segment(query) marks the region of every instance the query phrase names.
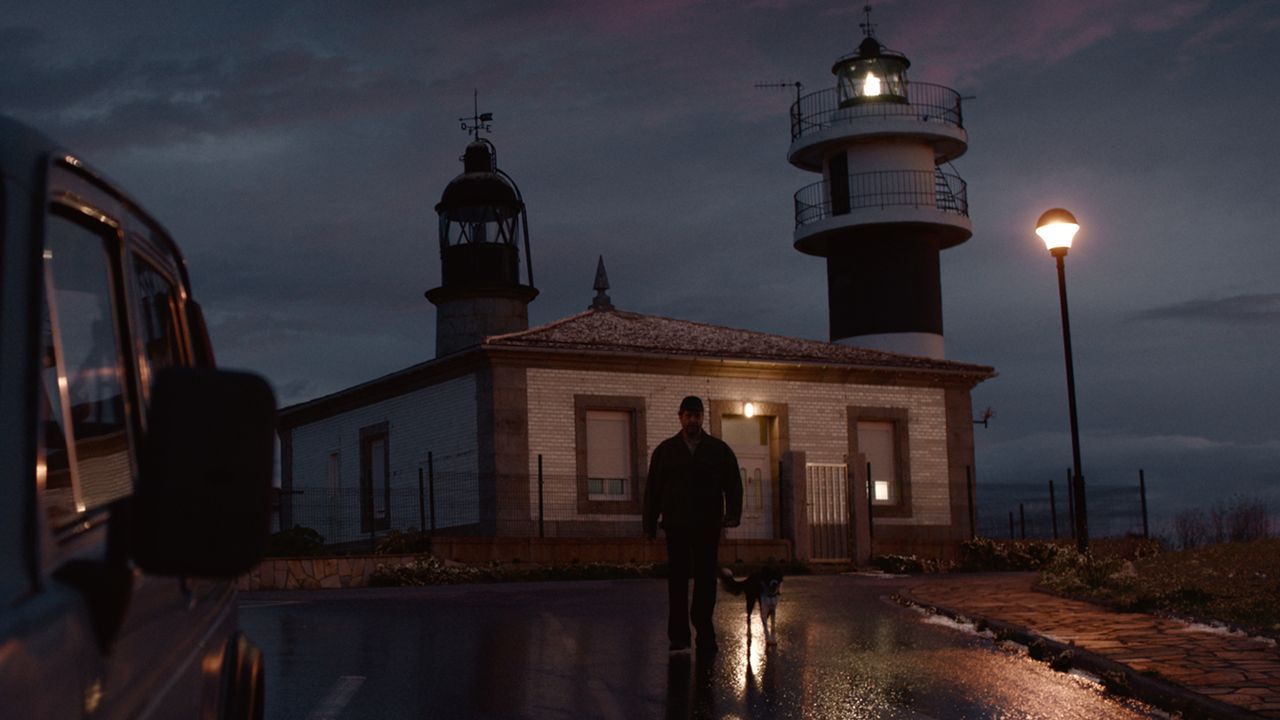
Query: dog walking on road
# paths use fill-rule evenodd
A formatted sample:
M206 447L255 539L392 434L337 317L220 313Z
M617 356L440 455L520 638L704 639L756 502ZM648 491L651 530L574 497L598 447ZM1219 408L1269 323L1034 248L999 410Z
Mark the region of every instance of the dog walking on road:
M748 644L751 638L751 621L754 608L759 602L761 623L767 646L776 645L776 613L780 600L780 588L783 578L781 572L771 566L749 574L744 580L737 580L729 569L721 568L720 582L726 591L736 596L745 596Z

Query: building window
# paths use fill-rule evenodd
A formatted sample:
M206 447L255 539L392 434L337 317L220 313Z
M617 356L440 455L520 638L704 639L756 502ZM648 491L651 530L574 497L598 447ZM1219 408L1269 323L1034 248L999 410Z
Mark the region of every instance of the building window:
M647 455L645 443L645 406L643 397L576 395L575 400L575 426L578 514L638 514L641 510L640 480Z
M865 459L869 485L874 504L894 504L896 491L894 479L896 475L894 451L894 423L885 421L859 421L857 425L858 445Z
M634 431L632 427L632 413L628 411L610 410L586 410L587 475L588 495L590 500L627 500L632 479Z
M366 533L390 528L390 520L389 423L384 423L360 429L361 493L361 532Z
M334 451L329 453L327 467L327 486L331 494L334 493L341 488L341 456L339 451Z
M904 408L864 407L849 407L850 476L867 485L875 517L909 517L911 513L911 496L908 433L908 410Z

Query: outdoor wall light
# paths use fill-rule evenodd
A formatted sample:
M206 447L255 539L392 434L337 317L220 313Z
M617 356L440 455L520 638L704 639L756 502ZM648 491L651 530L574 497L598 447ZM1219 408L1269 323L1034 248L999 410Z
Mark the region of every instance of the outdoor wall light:
M755 414L755 405L751 402L746 402L744 405L743 412L746 418L753 418Z

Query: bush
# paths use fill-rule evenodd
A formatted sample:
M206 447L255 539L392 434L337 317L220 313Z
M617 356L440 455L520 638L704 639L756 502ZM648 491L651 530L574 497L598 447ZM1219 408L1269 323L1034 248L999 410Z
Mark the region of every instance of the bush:
M1136 574L1132 562L1116 556L1096 556L1090 553L1082 554L1070 548L1063 548L1042 570L1039 584L1055 593L1071 596L1094 595L1100 591L1121 592L1131 585Z
M968 571L1018 571L1037 570L1045 566L1064 550L1065 546L1046 541L999 541L986 538L978 538L961 543L959 568Z
M1175 516L1173 527L1179 548L1183 550L1228 542L1247 542L1268 538L1272 529L1267 505L1264 501L1248 498L1237 498L1227 502L1220 502L1208 509L1195 508L1182 511Z
M428 533L419 532L415 527L404 531L393 530L378 540L374 550L374 554L401 554L428 553L432 550L431 537Z
M271 535L268 539L267 548L267 556L274 557L307 556L322 554L324 550L324 537L312 528L296 525L292 528L280 531Z
M923 558L913 555L895 555L891 554L875 556L870 560L872 564L884 572L894 574L906 574L944 572L950 569L954 564L948 561L929 558Z
M373 587L396 587L515 581L623 579L659 577L665 572L665 566L642 564L615 565L604 563L574 563L552 566L506 565L495 562L473 565L446 563L432 556L424 556L416 559L413 564L405 566L378 565L370 576L369 585Z

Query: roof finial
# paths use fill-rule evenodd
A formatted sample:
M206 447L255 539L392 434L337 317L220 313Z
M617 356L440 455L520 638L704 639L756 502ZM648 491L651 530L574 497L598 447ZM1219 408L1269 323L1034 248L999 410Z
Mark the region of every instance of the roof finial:
M597 292L589 308L590 310L613 310L614 308L610 298L606 291L610 288L602 255L600 255L598 261L593 289Z
M491 132L491 123L493 119L493 113L480 113L478 109L478 89L473 89L473 116L469 118L460 118L461 126L464 131L474 135L475 140L479 139L480 130Z
M863 30L866 37L874 37L874 26L871 22L870 18L872 7L869 3L863 7L865 18L865 22L858 24Z

